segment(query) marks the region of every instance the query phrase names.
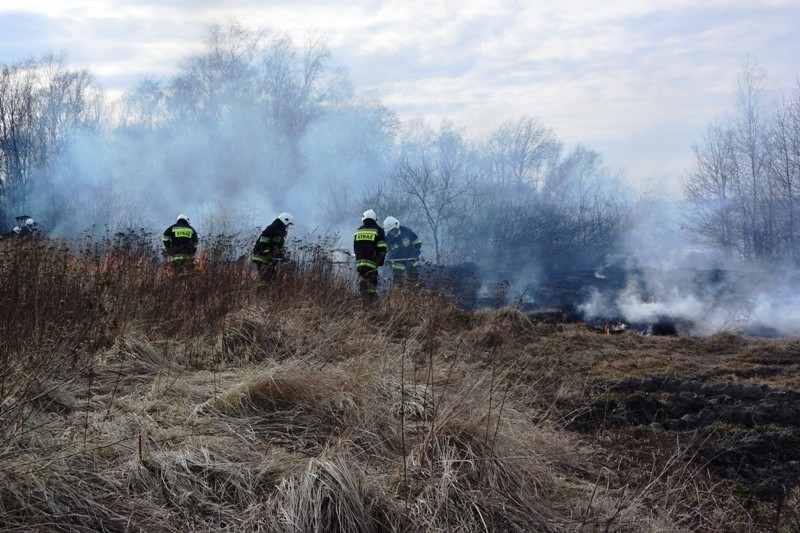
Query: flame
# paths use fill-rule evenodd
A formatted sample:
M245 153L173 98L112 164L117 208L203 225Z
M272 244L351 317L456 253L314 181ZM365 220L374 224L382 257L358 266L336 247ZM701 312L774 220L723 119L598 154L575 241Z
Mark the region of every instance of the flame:
M98 267L99 274L107 274L120 269L124 266L139 270L145 268L147 260L143 257L130 257L120 250L112 248L105 252L101 258Z
M209 270L210 263L207 250L202 250L196 255L195 266L199 273L204 273Z

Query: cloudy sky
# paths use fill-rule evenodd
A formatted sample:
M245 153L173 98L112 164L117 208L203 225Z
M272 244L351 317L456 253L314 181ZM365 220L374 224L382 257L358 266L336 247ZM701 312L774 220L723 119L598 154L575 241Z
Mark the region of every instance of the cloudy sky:
M200 49L210 24L235 20L252 29L288 32L299 44L313 31L325 36L337 64L349 70L357 90L374 92L403 118L422 117L435 126L445 117L464 127L470 136L481 137L505 120L526 115L541 118L570 147L580 142L602 153L609 166L624 169L631 182L673 184L692 163L691 145L699 140L708 125L733 109L736 80L749 56L766 70L768 86L791 91L800 75L800 40L797 36L800 8L799 0L621 0L600 3L594 0L524 1L458 0L352 0L348 1L270 0L68 0L0 0L0 64L62 51L72 65L89 68L113 95L132 87L146 74L165 77L173 74L180 59Z

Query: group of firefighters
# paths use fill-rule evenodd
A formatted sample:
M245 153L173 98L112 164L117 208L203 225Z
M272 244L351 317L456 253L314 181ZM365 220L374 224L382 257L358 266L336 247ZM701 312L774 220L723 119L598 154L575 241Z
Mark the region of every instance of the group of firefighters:
M388 262L391 267L393 283L402 285L418 281L420 257L422 242L412 230L400 224L397 218L390 216L385 219L382 226L378 225L376 213L371 208L362 214L362 224L354 234L353 250L359 282L359 290L363 298L369 299L377 297L379 280L378 269ZM263 230L253 246L251 260L256 266L262 283L267 284L274 280L282 264L287 261L286 250L286 239L289 227L294 224L294 218L290 213L282 212ZM191 265L198 246L198 235L186 215L180 214L175 222L165 230L162 238L168 260L178 269Z
M412 230L400 224L399 220L392 216L387 217L380 227L375 210L369 209L362 214L362 224L354 233L353 252L359 283L359 292L367 299L377 297L379 281L378 268L388 263L391 268L393 284L404 285L417 282L419 277L419 267L422 242ZM282 212L261 233L253 246L250 260L256 265L262 284L268 284L274 280L282 264L287 261L286 248L286 239L289 227L294 224L294 218L289 212ZM164 231L162 239L165 255L175 270L183 270L193 265L199 239L197 231L191 226L188 216L180 214L175 222ZM1 234L0 238L25 237L34 237L40 234L37 222L28 215L15 217L18 223L11 232Z
M37 222L34 219L27 215L21 215L14 218L17 222L16 226L11 231L0 234L0 239L17 237L21 238L38 236L40 233Z

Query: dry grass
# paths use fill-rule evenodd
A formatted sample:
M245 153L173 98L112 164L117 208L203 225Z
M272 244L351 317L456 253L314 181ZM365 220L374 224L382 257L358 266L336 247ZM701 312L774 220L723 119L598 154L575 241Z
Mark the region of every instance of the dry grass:
M273 286L260 288L249 266L231 260L221 242L196 272L178 277L161 269L146 236L130 234L98 243L66 244L44 241L0 248L0 371L0 529L63 531L601 531L750 530L797 525L797 489L777 501L754 501L731 481L715 479L695 459L704 434L661 434L645 426L624 430L575 431L567 429L593 412L592 396L607 382L638 376L692 374L716 379L775 361L791 367L797 346L790 341L758 341L722 334L706 339L598 335L579 324L540 324L513 308L466 313L436 293L392 291L374 308L362 308L349 279L329 267L316 245L301 249L302 268L286 271ZM754 374L741 382L757 385L767 378Z

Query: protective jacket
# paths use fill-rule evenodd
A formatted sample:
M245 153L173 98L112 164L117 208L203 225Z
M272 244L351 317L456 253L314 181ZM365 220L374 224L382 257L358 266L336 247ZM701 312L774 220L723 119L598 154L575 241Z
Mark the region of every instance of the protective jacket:
M34 226L33 227L26 225L22 225L24 226L19 227L19 231L17 232L17 228L15 228L15 232L21 237L39 237L40 233L39 229Z
M37 227L33 226L33 227L27 225L15 226L11 231L4 233L0 235L0 239L7 238L18 238L22 239L27 238L39 237L41 233Z
M162 239L165 249L166 255L173 261L179 261L192 259L197 249L198 237L197 233L191 225L186 221L181 219L165 230Z
M258 239L254 244L251 259L255 264L261 264L283 260L285 259L285 243L288 227L281 219L277 218L263 230Z
M394 268L395 264L391 260L415 260L420 258L422 242L412 230L406 227L401 225L398 234L394 236L394 231L390 231L386 235L388 254L387 258ZM405 261L397 261L397 266L402 266ZM410 263L414 261L407 261Z
M361 272L371 270L377 271L378 267L383 265L386 256L387 248L386 237L383 228L379 226L375 220L371 219L365 219L362 225L355 231L353 248L355 254L357 271Z

